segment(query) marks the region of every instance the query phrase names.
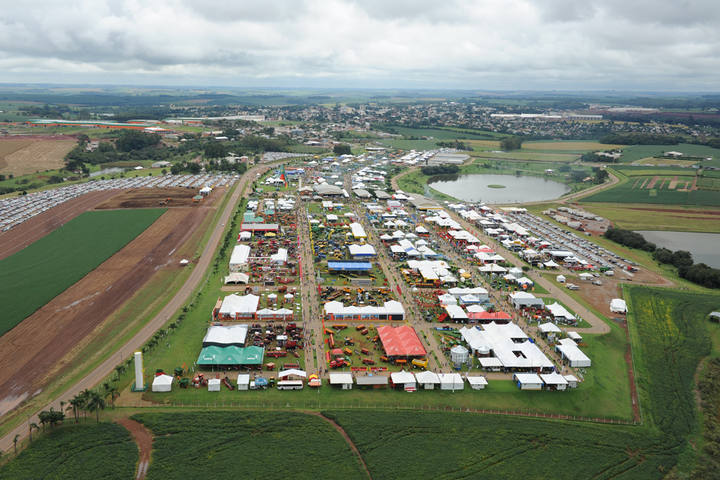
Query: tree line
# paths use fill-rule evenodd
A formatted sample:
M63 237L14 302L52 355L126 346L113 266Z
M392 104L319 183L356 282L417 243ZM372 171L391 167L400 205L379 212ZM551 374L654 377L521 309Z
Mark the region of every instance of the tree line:
M720 288L720 269L713 268L703 263L695 263L690 252L683 250L672 251L665 248L659 248L653 243L646 240L641 234L628 230L610 227L605 233L604 237L625 246L651 252L653 259L659 263L671 265L677 268L678 275L682 278L702 286L715 289Z
M435 175L458 174L460 171L460 167L456 165L439 165L435 166L423 166L421 169L422 174L429 176Z

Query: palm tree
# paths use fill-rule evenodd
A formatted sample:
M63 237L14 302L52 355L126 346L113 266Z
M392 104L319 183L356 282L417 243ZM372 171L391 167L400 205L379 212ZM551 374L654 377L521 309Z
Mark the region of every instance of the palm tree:
M33 429L40 431L39 430L39 426L35 423L34 422L29 424L29 439L31 443L32 441L32 435Z
M73 412L76 423L77 424L79 420L79 410L81 410L83 405L83 400L79 394L73 397L68 403L69 403L67 410L72 410Z
M15 455L17 455L17 444L19 440L20 436L19 434L16 434L14 438L13 437L14 451Z
M109 384L104 393L104 396L110 398L111 407L114 408L114 400L120 395L116 384Z
M87 410L96 412L96 420L99 424L99 411L105 408L105 401L104 397L97 392L96 391L92 391L87 403Z
M81 403L81 407L80 407L83 412L84 417L89 409L89 407L88 406L91 398L94 392L89 390L90 389L86 389L79 393L82 400Z

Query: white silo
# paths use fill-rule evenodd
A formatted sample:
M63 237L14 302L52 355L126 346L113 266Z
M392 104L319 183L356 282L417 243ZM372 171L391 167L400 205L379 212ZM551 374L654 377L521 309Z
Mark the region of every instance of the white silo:
M461 367L461 365L467 362L469 354L467 348L461 345L455 345L450 351L452 364L457 368Z
M143 391L145 387L144 383L143 372L143 367L142 352L134 352L135 377L135 391Z

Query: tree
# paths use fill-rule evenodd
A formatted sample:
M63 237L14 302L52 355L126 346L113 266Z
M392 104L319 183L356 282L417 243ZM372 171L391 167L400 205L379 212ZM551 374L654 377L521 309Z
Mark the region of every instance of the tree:
M609 176L608 172L604 169L602 169L598 168L595 172L594 180L593 180L595 184L601 184L605 182L609 177Z
M333 146L333 151L335 155L351 155L351 149L350 145L344 144L337 144Z
M68 411L72 409L76 424L79 420L79 412L82 410L84 403L83 399L80 393L72 398L69 402Z
M17 454L17 444L19 440L20 436L19 434L16 434L13 439L14 448L14 452L16 456Z
M93 410L96 414L96 420L99 424L99 411L104 410L105 406L105 399L99 393L95 391L91 391L87 404L87 409L92 412Z
M207 158L220 158L226 156L227 153L224 145L220 143L215 141L211 141L206 144L204 150L204 156Z
M519 137L512 136L508 137L502 139L500 143L501 149L507 151L520 149L522 146L522 139Z
M135 130L126 130L121 133L116 142L116 148L122 152L129 152L157 145L160 141L160 136L156 134L145 133Z
M85 146L90 140L89 136L85 134L81 134L77 136L77 141L79 145Z
M35 429L37 431L39 431L39 426L35 423L34 422L29 424L29 441L32 442L32 437L33 429Z

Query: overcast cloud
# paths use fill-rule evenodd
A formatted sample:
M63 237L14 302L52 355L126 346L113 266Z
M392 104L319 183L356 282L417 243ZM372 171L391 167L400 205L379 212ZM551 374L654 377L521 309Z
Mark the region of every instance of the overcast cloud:
M114 1L106 0L25 1L0 1L0 82L100 83L178 85L317 87L399 87L504 89L625 89L718 91L720 87L720 4L715 0L496 0L340 0L320 1L284 0L208 2L193 0Z

